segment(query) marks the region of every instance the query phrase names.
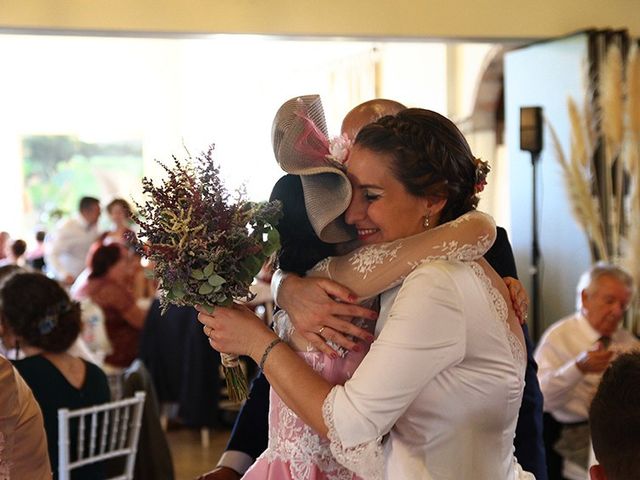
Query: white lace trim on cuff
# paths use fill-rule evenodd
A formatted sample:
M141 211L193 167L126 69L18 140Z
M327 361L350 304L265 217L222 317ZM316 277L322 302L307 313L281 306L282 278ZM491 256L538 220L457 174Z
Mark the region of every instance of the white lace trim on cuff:
M335 424L333 407L335 402L335 397L338 390L342 386L335 386L327 396L323 404L323 415L324 421L328 428L328 437L330 441L330 447L331 451L338 462L364 479L369 480L382 480L384 467L383 450L381 443L382 438L359 444L353 447L345 447L340 440Z

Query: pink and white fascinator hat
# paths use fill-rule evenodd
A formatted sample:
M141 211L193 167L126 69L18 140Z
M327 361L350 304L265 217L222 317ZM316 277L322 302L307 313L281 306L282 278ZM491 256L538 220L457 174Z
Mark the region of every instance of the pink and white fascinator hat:
M327 136L327 130L323 106L319 95L307 95L290 99L280 107L275 116L272 127L272 143L276 159L280 167L286 172L300 176L303 189L306 210L312 227L321 240L330 243L339 243L352 240L356 237L354 228L345 223L342 215L346 210L351 200L352 192L351 185L344 171L344 162L348 149L344 139L330 142Z

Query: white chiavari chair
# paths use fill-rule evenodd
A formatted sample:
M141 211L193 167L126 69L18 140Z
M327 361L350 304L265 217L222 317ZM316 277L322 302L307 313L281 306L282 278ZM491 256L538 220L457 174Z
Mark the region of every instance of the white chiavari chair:
M145 392L136 392L133 397L104 404L75 410L63 409L58 409L59 480L69 480L71 470L90 464L120 457L124 457L124 473L109 480L132 480L145 397ZM75 445L76 453L72 460L70 432L72 423L77 421L77 433Z

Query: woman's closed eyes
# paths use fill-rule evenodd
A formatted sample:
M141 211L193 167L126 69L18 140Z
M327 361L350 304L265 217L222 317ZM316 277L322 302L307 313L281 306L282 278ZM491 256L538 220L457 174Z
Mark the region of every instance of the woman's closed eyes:
M370 203L380 199L382 197L382 193L373 191L367 189L367 190L364 191L364 197L366 201Z

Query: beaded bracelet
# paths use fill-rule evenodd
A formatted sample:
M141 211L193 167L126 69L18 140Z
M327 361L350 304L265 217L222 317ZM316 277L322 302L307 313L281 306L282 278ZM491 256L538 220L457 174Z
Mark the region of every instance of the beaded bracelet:
M282 342L281 338L278 337L273 340L266 348L264 352L260 361L259 366L260 370L263 370L265 362L268 356L271 351L277 344Z

